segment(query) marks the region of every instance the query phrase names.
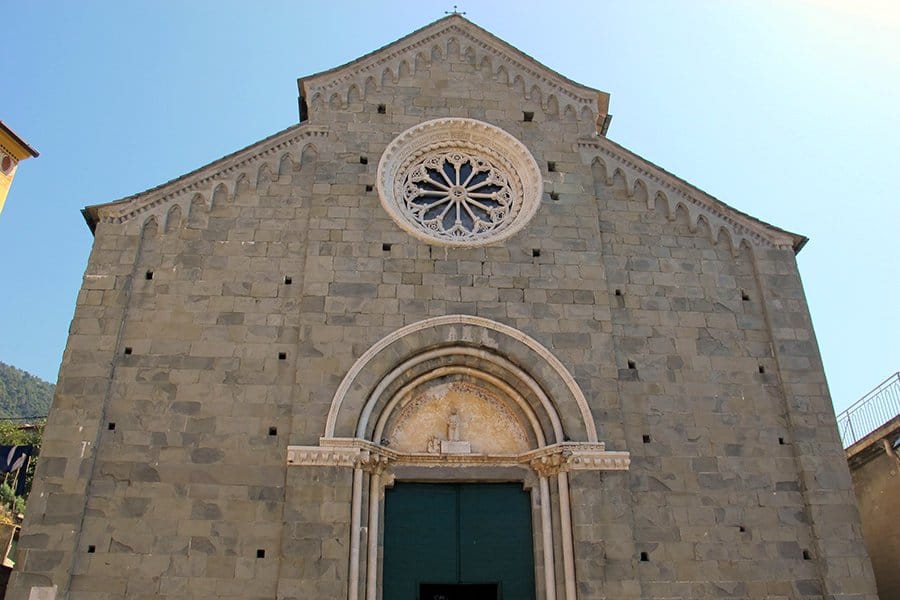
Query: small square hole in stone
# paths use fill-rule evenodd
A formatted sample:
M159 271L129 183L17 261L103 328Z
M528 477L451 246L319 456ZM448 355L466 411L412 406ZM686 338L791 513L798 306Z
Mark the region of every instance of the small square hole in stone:
M386 112L386 105L384 104L378 104L377 107L377 113L380 114L385 114Z
M263 549L257 549L256 553L256 557L259 558L265 558L265 550Z
M540 249L532 249L532 257L539 257L541 256L541 252Z
M651 436L648 434L643 434L642 436L642 440L644 444L649 444L651 441Z
M287 356L287 353L285 352L279 352L278 355L278 359L281 360L286 360Z
M758 368L758 370L760 374L764 374L766 371L765 372L765 368L763 365L759 365Z
M550 192L549 196L552 201L559 201L559 193L555 192Z
M291 285L292 283L292 277L290 276L285 276L284 279L284 284L287 285Z
M811 553L807 550L803 550L802 555L804 560L811 560Z
M750 300L750 296L749 295L745 290L741 290L741 297L743 301L748 301Z
M148 280L152 280L154 275L153 271L152 270L148 270L145 274L145 279Z
M739 532L744 533L742 532L746 532L746 528L742 525L741 525L737 528L739 528Z
M277 427L271 425L268 429L268 435L271 436L276 436L277 434Z
M365 190L366 192L370 192L373 191L373 185L369 184L365 185Z
M779 437L778 440L779 445L785 445L785 441L783 437Z
M383 243L382 245L382 249L383 251L388 252L390 251L392 247L392 243Z
M649 556L647 552L641 552L640 555L640 561L643 562L649 562Z
M526 122L532 122L534 117L534 112L529 111L525 111L524 113L523 111L523 121Z
M116 424L113 422L109 422L108 425L108 430L110 431L114 431L116 428Z
M623 296L621 289L616 289L615 292L615 296Z
M95 545L89 545L87 549L87 552L90 553L94 553L96 552L96 548Z
M124 350L124 354L126 355L130 355L133 353L133 349L130 347L125 347Z
M365 156L360 156L359 159L359 163L363 165L367 165L368 163L368 158Z
M548 171L551 172L555 172L556 170L556 163L552 161L548 161L547 166Z
M629 360L628 362L627 360L628 368L631 369L636 369L636 365L635 361Z

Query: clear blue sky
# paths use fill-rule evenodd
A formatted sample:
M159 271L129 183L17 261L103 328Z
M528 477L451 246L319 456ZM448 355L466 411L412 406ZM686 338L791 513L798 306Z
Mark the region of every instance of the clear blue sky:
M467 18L570 78L612 94L610 138L745 212L812 239L798 259L836 408L842 409L900 367L898 318L900 199L893 183L900 172L900 13L897 2L790 1L539 2L460 2ZM0 83L0 117L42 153L22 164L0 219L0 359L54 382L92 240L79 212L82 206L114 200L174 178L297 122L296 78L343 64L442 17L453 3L428 1L234 2L108 2L4 2L4 70Z

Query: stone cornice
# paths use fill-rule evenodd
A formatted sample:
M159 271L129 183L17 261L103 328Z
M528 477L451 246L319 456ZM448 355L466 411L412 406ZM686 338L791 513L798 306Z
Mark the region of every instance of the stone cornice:
M803 236L786 231L752 217L730 206L645 159L606 138L579 139L577 146L589 163L594 158L600 158L606 170L605 176L609 181L618 170L625 177L629 196L639 187L643 187L647 196L648 208L654 208L657 197L661 197L668 202L669 215L674 215L677 206L681 204L689 211L692 226L696 226L701 215L708 223L713 242L717 241L719 230L724 229L730 235L733 247L737 249L743 241L756 246L790 248L798 253L808 239Z
M400 453L360 438L321 438L318 446L287 446L287 465L292 466L308 466L361 468L369 472L380 472L392 465L417 466L524 466L532 469L543 477L563 472L582 470L629 470L630 456L628 452L606 451L604 443L578 442L563 442L512 455Z
M140 193L112 202L89 206L82 211L90 225L102 222L122 223L189 193L211 188L216 183L233 177L246 167L256 162L268 159L280 151L288 148L305 139L314 139L327 137L328 129L323 127L311 127L305 122L284 130L175 179Z

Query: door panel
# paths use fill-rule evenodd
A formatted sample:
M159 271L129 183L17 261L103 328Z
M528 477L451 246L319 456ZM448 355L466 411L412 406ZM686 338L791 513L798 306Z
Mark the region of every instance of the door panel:
M386 491L384 516L385 524L383 576L383 600L398 599L415 600L418 596L418 582L458 582L458 490L453 486L404 483Z
M530 600L534 598L534 572L530 498L519 483L501 484L433 484L399 483L386 491L383 578L383 600L420 600L419 592L443 595L448 600L453 598L486 597L510 600Z
M501 596L509 600L526 600L534 597L533 543L529 497L520 484L486 484L482 485L462 485L459 490L460 530L460 568L463 582L501 582Z

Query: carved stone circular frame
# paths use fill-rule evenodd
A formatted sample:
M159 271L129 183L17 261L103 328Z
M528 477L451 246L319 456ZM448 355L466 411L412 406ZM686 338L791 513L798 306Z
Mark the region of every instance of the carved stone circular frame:
M441 118L421 123L404 131L388 145L378 165L376 184L382 206L400 227L415 237L430 244L458 247L482 246L502 242L524 228L539 208L543 187L541 171L532 155L520 141L500 128L477 120L464 118ZM497 225L486 231L472 233L463 237L452 237L428 229L412 215L404 200L404 189L409 173L431 155L457 152L487 161L507 178L511 199L508 212Z

